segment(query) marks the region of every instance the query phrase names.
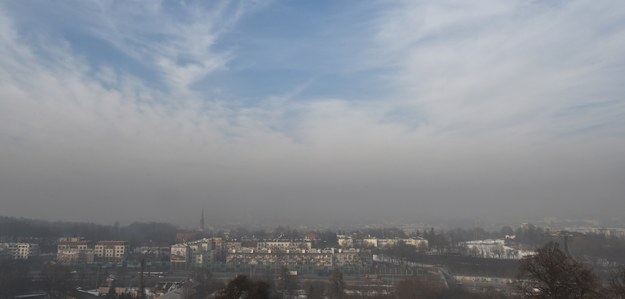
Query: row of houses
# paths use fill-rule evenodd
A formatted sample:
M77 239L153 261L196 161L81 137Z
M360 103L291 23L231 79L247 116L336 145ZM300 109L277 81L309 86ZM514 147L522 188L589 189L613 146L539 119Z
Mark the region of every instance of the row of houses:
M135 252L144 256L153 256L168 259L173 269L183 269L190 266L201 267L217 263L239 265L244 264L277 265L305 264L323 266L361 265L370 263L371 257L371 249L376 248L382 249L401 244L411 245L420 248L427 248L427 240L421 238L387 239L369 238L355 239L345 236L338 236L339 248L315 249L310 239L298 240L256 240L228 241L220 237L205 238L191 241L185 241L166 247L157 247L145 246L134 248ZM101 261L111 261L118 262L123 260L130 254L127 241L99 241L94 244L81 238L63 238L58 241L57 250L57 262L64 264L88 264Z
M107 260L122 261L128 252L128 246L126 241L100 241L91 246L88 241L80 238L61 238L57 244L57 262L64 264L93 263L96 260ZM16 259L28 259L40 255L40 248L38 244L34 243L0 243L0 255L4 255Z
M570 233L592 234L596 234L608 237L625 238L625 228L608 228L602 227L604 228L590 227L568 227L562 230L552 230L553 234Z
M221 238L205 238L199 240L175 244L171 246L170 262L173 269L183 269L190 266L197 267L203 267L220 261L228 265L310 265L324 267L367 264L371 262L371 251L367 249L353 248L334 248L318 249L312 248L311 241L301 240L239 241L232 241L226 242Z
M236 250L230 250L226 257L226 264L241 265L281 265L285 266L290 265L309 265L319 267L341 267L349 265L356 265L361 266L370 264L372 255L370 250L353 248L349 249L338 249L334 248L324 249L306 249L279 251L268 249L242 249Z
M58 241L57 248L57 262L64 264L79 264L84 263L88 264L93 263L96 261L122 261L128 253L128 245L126 241L98 241L92 246L88 241L81 238L63 238Z
M528 251L522 250L509 246L504 239L488 239L484 240L475 240L458 243L461 249L460 253L464 255L476 257L498 259L521 259L526 256L534 254L534 251Z
M374 248L383 249L395 246L402 244L414 246L419 249L427 249L429 245L427 240L423 238L419 237L407 238L374 238L370 237L366 238L353 238L352 236L342 235L338 235L337 239L339 247L346 248Z

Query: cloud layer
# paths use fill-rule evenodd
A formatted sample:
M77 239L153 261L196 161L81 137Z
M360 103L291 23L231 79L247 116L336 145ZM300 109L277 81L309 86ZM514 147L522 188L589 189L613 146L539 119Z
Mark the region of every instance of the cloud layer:
M25 4L5 3L0 18L0 191L4 215L105 222L160 219L190 226L202 207L214 222L351 223L355 222L489 217L494 220L555 215L565 217L615 217L624 208L625 154L625 81L625 6L617 1L545 3L484 1L468 5L442 1L408 1L391 5L381 3L366 7L339 7L328 9L296 39L282 31L301 23L250 31L259 20L276 19L311 8L285 3L222 2L208 8L199 3L80 2L62 5L52 12ZM269 80L276 94L263 94L260 87L240 78L268 79L280 68L305 79L293 85L289 80ZM280 64L280 57L291 57L305 50L311 57ZM337 62L334 68L322 64L330 57ZM242 93L260 95L244 100L236 96ZM252 39L259 50L245 48Z

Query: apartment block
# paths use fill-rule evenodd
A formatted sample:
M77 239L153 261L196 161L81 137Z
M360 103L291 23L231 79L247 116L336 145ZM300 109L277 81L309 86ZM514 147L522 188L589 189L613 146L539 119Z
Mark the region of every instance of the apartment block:
M96 258L108 260L121 260L125 257L128 252L128 246L126 241L100 241L96 243L94 252Z
M39 254L39 248L38 244L30 243L8 243L8 249L9 255L16 259L28 259Z
M80 264L90 264L94 263L94 249L89 247L89 245L87 241L81 238L71 237L73 238L62 238L58 240L57 247L57 262L61 264L69 265Z

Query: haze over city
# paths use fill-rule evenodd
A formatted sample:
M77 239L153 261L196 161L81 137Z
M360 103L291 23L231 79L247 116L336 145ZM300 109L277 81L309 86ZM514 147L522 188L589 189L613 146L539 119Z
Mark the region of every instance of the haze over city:
M208 225L221 222L306 224L463 219L498 221L545 217L610 219L623 216L625 202L625 1L600 1L212 1L0 1L0 216L105 223L143 221L158 221L194 226L204 208Z

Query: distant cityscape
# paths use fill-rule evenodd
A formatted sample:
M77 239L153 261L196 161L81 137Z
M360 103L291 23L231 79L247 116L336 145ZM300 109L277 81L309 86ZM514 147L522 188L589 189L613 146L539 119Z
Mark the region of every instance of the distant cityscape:
M340 270L347 283L346 293L375 298L392 295L398 282L408 279L418 279L443 288L461 287L473 294L496 294L513 297L515 293L514 284L519 261L534 255L537 247L551 240L559 241L566 251L582 258L600 272L607 274L625 263L622 253L612 254L604 248L615 246L621 250L625 249L625 228L612 228L584 226L555 229L524 223L515 228L503 227L498 231L489 232L481 228L456 228L444 230L413 225L384 228L365 228L348 231L300 231L280 226L271 231L236 228L218 230L206 229L203 212L195 230L181 230L166 224L144 224L126 239L98 239L93 231L99 229L120 233L126 228L101 226L90 224L67 224L69 231L91 230L89 238L78 235L53 239L40 235L51 223L4 217L3 224L13 229L1 231L0 258L5 260L24 261L41 276L47 267L64 267L70 274L68 279L76 285L72 292L74 298L106 296L112 291L120 295L139 296L142 289L146 298L179 298L182 293L197 292L198 283L190 274L200 270L206 271L217 280L226 281L241 274L256 278L279 280L282 269L286 269L292 277L308 284L327 280L333 271ZM27 294L49 296L43 289L36 288ZM301 298L306 298L304 284L298 286ZM159 240L145 239L147 235L159 237ZM29 229L36 231L32 236L24 232ZM35 276L33 282L44 278Z

